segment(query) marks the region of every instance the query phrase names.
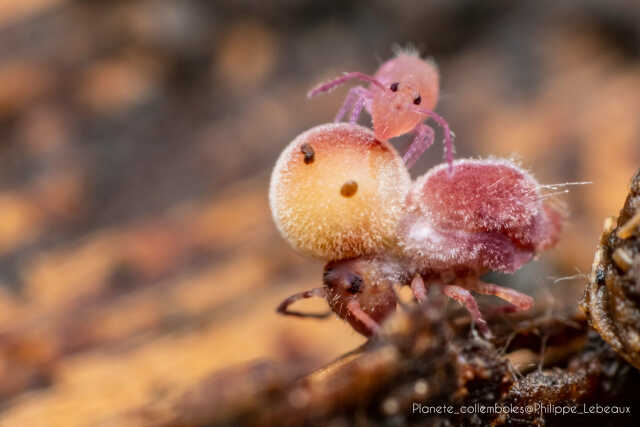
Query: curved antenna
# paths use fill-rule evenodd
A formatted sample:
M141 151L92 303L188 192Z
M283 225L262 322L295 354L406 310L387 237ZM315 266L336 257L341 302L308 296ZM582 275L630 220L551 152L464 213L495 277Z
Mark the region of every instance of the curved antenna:
M415 107L411 107L413 111L431 118L443 128L444 134L445 154L445 158L449 166L449 173L453 172L453 155L455 151L453 144L453 137L455 136L452 131L451 131L447 121L443 117L432 111L423 108Z
M322 319L328 317L333 312L329 311L324 313L304 313L295 311L291 311L287 308L295 302L301 299L303 299L315 297L326 298L326 292L324 288L316 288L293 295L287 298L277 307L276 311L281 314L299 317L318 318Z
M343 76L317 86L313 89L308 92L307 97L310 98L322 92L327 92L344 83L349 80L354 79L359 79L373 84L381 88L381 89L385 89L385 86L379 81L373 77L360 72L350 72L343 75Z

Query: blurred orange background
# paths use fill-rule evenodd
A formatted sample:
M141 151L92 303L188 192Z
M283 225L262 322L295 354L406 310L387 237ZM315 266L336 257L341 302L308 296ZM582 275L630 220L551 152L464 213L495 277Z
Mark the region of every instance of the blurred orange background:
M305 129L332 120L346 93L346 87L310 101L305 94L314 84L348 70L371 73L391 54L393 45L414 45L440 65L442 98L437 109L455 130L458 156L515 156L543 182L593 181L562 196L572 212L561 244L513 277L496 278L543 298L573 304L584 283L582 278L554 283L554 278L588 272L604 218L618 213L630 178L640 163L640 5L625 1L451 2L326 1L136 1L0 0L0 379L0 423L4 426L80 426L106 423L116 415L182 391L218 369L259 358L318 366L361 344L364 340L338 319L323 321L278 317L273 310L284 297L320 284L322 264L295 254L278 235L270 217L267 196L269 171L283 146ZM442 146L431 148L412 171L415 177L441 161ZM323 309L323 301L304 301L302 308ZM410 141L401 138L395 144L402 152Z

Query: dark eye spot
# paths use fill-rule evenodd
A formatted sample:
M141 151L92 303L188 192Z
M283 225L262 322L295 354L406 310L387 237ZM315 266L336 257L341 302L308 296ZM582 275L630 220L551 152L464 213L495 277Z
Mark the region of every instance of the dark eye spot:
M340 192L343 197L347 197L347 198L351 197L356 194L356 193L358 189L358 185L356 181L350 180L349 180L342 185Z
M421 101L421 97L419 94L418 97L413 100L413 103L416 105L420 105Z
M395 82L390 85L390 89L392 92L396 92L398 90L399 82Z
M330 287L333 286L333 283L331 279L333 278L333 271L332 269L328 269L323 272L323 283L328 286Z
M349 282L349 286L347 289L348 292L354 294L359 292L360 291L363 284L363 280L360 276L356 275L352 275Z
M312 164L315 158L315 152L310 144L302 144L300 148L304 156L304 163L306 164Z

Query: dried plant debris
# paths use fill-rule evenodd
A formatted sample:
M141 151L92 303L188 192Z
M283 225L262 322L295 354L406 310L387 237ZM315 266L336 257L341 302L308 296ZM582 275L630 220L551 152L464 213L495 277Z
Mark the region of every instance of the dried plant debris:
M640 169L632 180L629 194L617 220L610 218L606 220L604 230L597 249L591 273L582 304L583 310L589 315L591 324L600 334L619 354L640 370L640 198Z
M525 412L500 416L494 420L494 424L527 425L599 425L634 425L631 416L638 403L637 387L638 373L618 356L596 333L590 331L588 344L568 361L566 370L557 367L547 370L536 370L515 382L505 400L507 406L514 408L522 408ZM609 413L604 413L606 407Z
M553 409L566 405L580 411L599 405L615 405L623 410L634 403L625 400L625 396L638 396L628 391L638 384L640 374L623 360L592 331L589 337L586 319L581 314L538 312L536 317L497 325L498 337L492 342L478 338L460 312L443 313L440 300L436 300L426 307L401 310L383 324L384 333L332 363L305 376L294 378L299 369L261 363L214 375L181 396L166 399L117 419L113 425L183 426L280 425L342 426L487 425L552 425L584 419L581 415L553 413ZM631 417L609 414L589 419L586 424L613 422L630 425ZM511 413L495 413L498 407L512 407Z

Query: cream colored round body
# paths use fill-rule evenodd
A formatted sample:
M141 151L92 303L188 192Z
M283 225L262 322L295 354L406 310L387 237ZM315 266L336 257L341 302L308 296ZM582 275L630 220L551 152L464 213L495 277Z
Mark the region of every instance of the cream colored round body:
M297 250L305 254L328 260L336 260L376 253L394 243L397 223L403 212L404 199L411 185L410 176L400 156L389 143L377 140L370 129L347 123L321 125L304 132L288 145L280 156L272 173L269 197L274 220L283 237Z

